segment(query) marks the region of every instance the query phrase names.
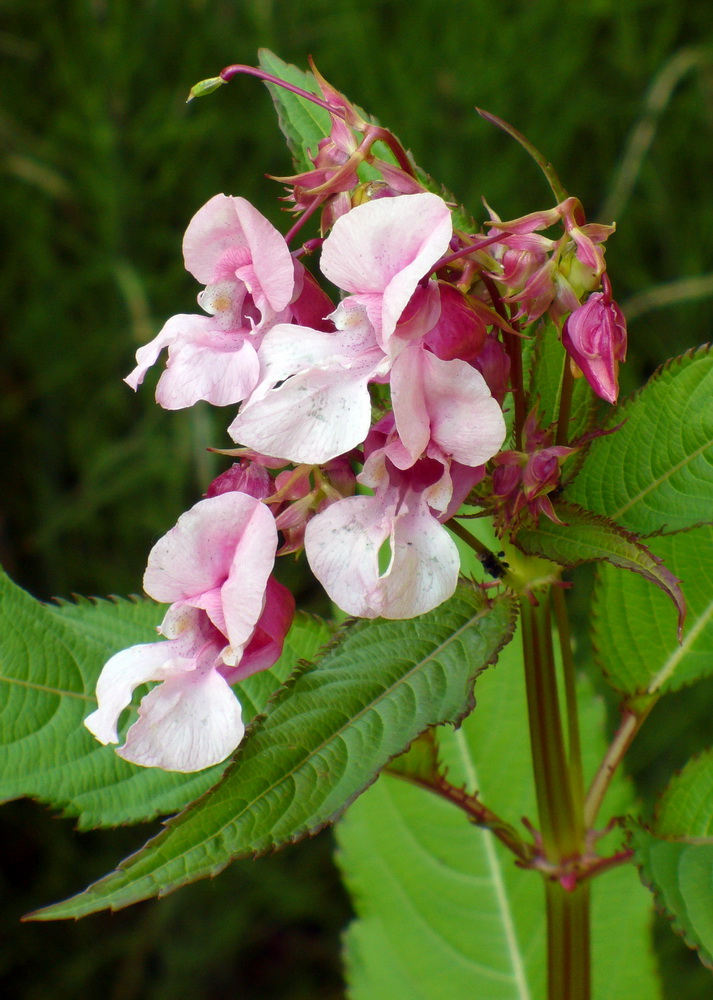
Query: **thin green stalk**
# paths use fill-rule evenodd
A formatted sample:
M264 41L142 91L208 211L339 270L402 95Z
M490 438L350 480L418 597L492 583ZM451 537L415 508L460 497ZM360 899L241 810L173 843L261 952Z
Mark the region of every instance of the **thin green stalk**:
M646 718L658 699L655 695L639 709L629 705L623 708L620 724L592 782L586 797L584 812L584 820L587 830L594 826L600 808L614 774Z
M551 630L549 590L538 595L539 605L534 605L525 597L521 599L522 636L530 729L530 736L540 827L544 853L548 862L557 865L579 853L582 844L577 833L580 824L575 821L568 760L566 754L557 688Z
M542 171L557 201L562 202L568 196L553 166L533 144L521 133L511 125L495 115L480 108L475 108L479 115L504 131L518 142L532 158Z
M583 812L584 808L584 782L576 689L576 676L573 658L568 617L564 592L561 587L553 587L552 592L553 603L557 625L563 669L565 704L567 718L568 740L568 761L573 803L573 816L578 825L578 836L583 839L585 831Z
M532 605L525 596L521 600L521 619L531 744L542 848L545 860L556 870L581 855L585 848L581 795L572 779L581 770L578 726L573 684L573 665L569 657L565 669L565 696L569 719L569 759L566 753L557 687L550 615L550 590L538 595L539 605ZM590 1000L590 917L588 885L582 882L566 887L553 875L545 876L548 937L548 1000ZM568 630L565 624L564 633L568 642Z
M588 1000L591 991L590 928L590 885L588 881L580 882L573 891L568 892L557 881L547 881L546 888L548 943L548 997L552 1000Z

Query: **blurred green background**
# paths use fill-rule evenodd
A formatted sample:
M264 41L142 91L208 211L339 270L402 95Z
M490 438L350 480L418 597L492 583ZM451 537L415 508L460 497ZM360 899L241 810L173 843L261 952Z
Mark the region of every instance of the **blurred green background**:
M166 414L153 404L154 373L136 396L120 380L133 366L133 353L174 313L195 311L196 282L183 270L179 243L190 216L215 192L246 196L284 229L280 187L263 175L291 172L266 89L255 80L238 79L215 94L186 107L188 88L231 62L255 63L260 45L305 68L309 53L328 80L395 131L423 167L483 218L482 196L505 218L550 205L546 184L519 147L473 113L477 104L514 123L553 161L568 191L581 197L590 220L619 223L607 252L615 294L629 314L631 351L623 388L635 388L667 357L710 339L713 318L713 6L706 0L412 0L29 0L0 0L0 136L3 172L2 361L0 368L0 560L16 581L38 596L137 592L149 548L223 467L204 447L227 445L225 415L201 408ZM330 862L327 836L260 862L236 864L214 883L202 883L162 902L72 925L17 925L21 913L80 888L145 840L147 830L121 830L82 835L29 802L4 807L1 978L11 999L107 997L111 1000L340 997L338 937L350 911ZM631 765L645 799L651 786L709 738L713 689L679 697L681 706L636 746ZM710 975L660 927L666 997L701 999L713 993Z

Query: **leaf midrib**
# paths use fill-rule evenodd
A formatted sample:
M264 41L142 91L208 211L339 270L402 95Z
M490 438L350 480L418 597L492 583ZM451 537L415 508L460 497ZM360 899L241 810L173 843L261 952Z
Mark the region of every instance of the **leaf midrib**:
M693 460L713 445L710 440L703 443L701 446L685 456L680 462L668 468L665 474L647 484L648 485L637 494L630 498L628 502L611 514L607 514L612 520L616 520L649 493L658 488L682 468Z
M492 882L497 904L501 913L507 948L513 970L512 979L516 986L520 1000L532 1000L532 995L528 985L520 948L517 939L517 934L504 886L501 868L495 850L492 836L489 831L482 831L487 862L492 874ZM468 781L470 792L475 793L479 788L478 775L472 758L468 752L463 730L459 729L455 735L456 741Z
M288 772L282 775L279 781L272 784L249 802L241 811L228 822L223 824L201 843L205 845L209 840L220 838L229 827L238 823L243 815L298 771L308 761L319 754L328 745L338 738L342 733L387 696L392 691L407 680L414 672L433 659L490 610L486 606L454 632L428 656L420 660L405 674L362 709L355 717L351 718L330 736L329 740L323 740L319 747L304 757ZM174 855L158 867L137 876L137 880L146 879L157 881L160 873L167 867L185 858L200 845L194 844L191 847ZM113 873L105 878L109 879L127 877L131 870L126 868L122 871ZM126 882L115 889L117 896L131 884ZM76 899L93 895L94 888L90 887ZM176 828L169 825L165 834L158 835L168 837ZM221 784L230 781L229 772L221 779ZM111 896L106 896L106 903L110 905ZM79 903L75 909L83 909ZM179 879L176 886L181 884Z
M95 702L95 698L89 695L58 688L54 688L49 686L33 682L21 680L4 674L0 674L0 682L4 682L9 684L36 690L53 695L71 697L83 701L91 703Z

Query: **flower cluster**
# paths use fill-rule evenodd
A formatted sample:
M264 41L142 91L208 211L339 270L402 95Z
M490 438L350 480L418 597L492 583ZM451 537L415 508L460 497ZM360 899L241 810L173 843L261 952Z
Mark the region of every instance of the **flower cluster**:
M367 121L319 76L322 106L329 108L333 127L314 152L310 169L283 181L299 218L286 238L244 198L216 194L191 220L182 243L186 267L202 286L199 314L173 316L153 341L138 351L136 367L126 380L135 390L165 349L168 357L155 394L159 405L174 410L205 400L216 406L242 405L227 426L238 460L152 549L144 581L146 593L171 605L159 631L165 639L119 652L105 665L98 687L99 708L86 723L101 742L118 742L117 722L138 684L159 681L143 702L119 754L136 763L189 771L223 760L243 736L240 707L229 685L276 662L293 613L292 598L271 576L275 555L304 549L310 566L332 600L347 613L363 617L411 618L443 603L456 589L460 558L446 524L481 481L493 485L489 495L477 499L505 533L527 514L554 516L546 494L557 486L561 461L573 449L554 445L532 417L515 430L525 449L500 452L507 435L502 406L523 392L514 367L524 329L547 314L560 330L576 376L583 373L598 396L615 400L617 365L625 350L625 329L605 278L603 244L613 227L586 224L579 201L568 197L552 209L505 222L491 214L487 232L469 233L455 227L451 205L423 186L395 136ZM288 241L317 209L321 209L321 236L291 251ZM318 250L320 275L341 292L335 305L302 261ZM390 160L377 159L372 148L378 139L390 149ZM365 162L382 179L363 181L359 170ZM561 225L557 239L541 233Z

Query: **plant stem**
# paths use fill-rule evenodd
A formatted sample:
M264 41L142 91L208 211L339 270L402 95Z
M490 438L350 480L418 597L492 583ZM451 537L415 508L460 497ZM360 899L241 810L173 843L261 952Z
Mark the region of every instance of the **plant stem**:
M533 606L525 596L521 600L521 620L531 746L543 853L547 862L555 868L560 868L583 854L586 848L581 801L581 761L572 658L568 651L569 635L564 604L558 609L559 598L555 598L563 644L563 658L565 665L565 697L569 720L569 758L566 753L557 687L550 615L550 590L538 594L539 604ZM589 890L585 882L576 882L573 888L550 876L545 878L548 934L548 1000L590 1000Z
M572 892L567 892L557 881L547 881L546 888L548 943L548 997L552 1000L586 1000L590 995L590 890L588 881L580 882Z
M577 854L581 846L575 830L580 825L575 822L568 761L566 755L558 696L551 631L549 590L539 594L539 604L534 607L526 597L521 599L522 633L531 745L540 827L545 857L554 866Z
M509 850L525 864L530 862L533 851L514 828L481 802L477 795L472 795L453 785L439 774L427 777L391 771L394 776L432 792L450 802L466 813L472 824L488 829Z
M598 812L613 776L636 735L658 698L652 697L641 709L626 705L623 709L620 724L592 782L586 797L584 812L584 822L587 829L594 827Z
M515 128L497 116L480 108L475 108L479 115L501 129L515 139L533 159L542 171L557 201L562 202L566 198L567 194L556 173L553 166L533 144Z
M567 716L569 769L573 803L573 815L578 824L578 837L584 837L586 826L583 815L584 803L584 783L576 690L576 677L570 636L569 623L564 592L561 587L553 587L552 596L560 644L564 681L565 704Z

